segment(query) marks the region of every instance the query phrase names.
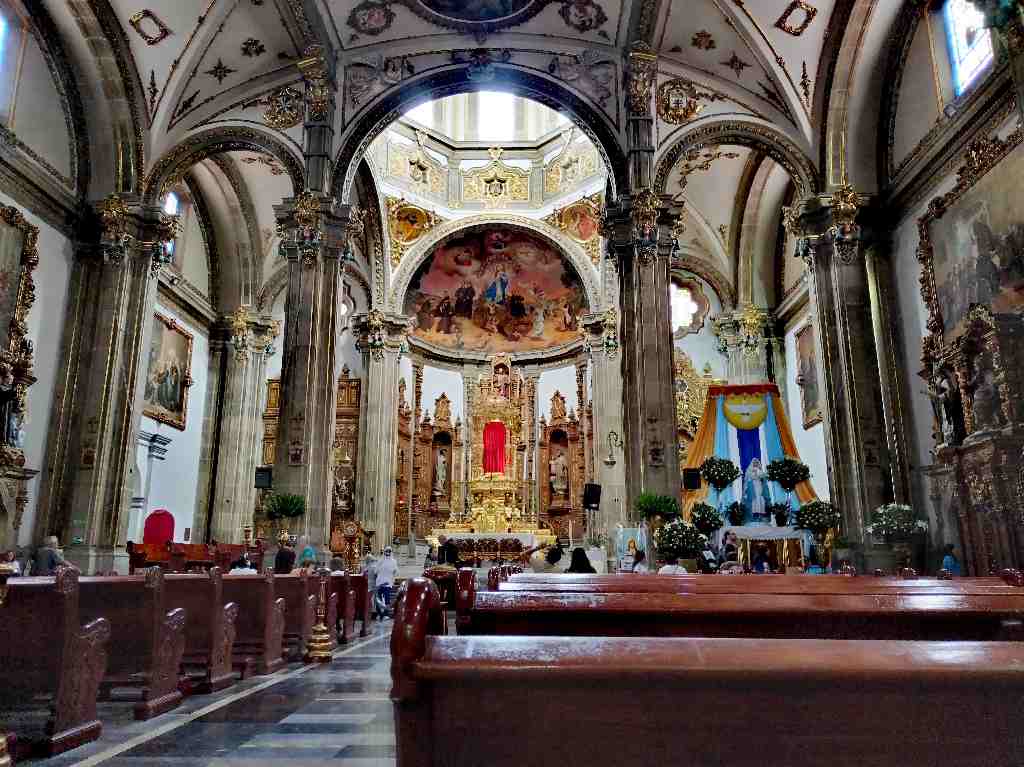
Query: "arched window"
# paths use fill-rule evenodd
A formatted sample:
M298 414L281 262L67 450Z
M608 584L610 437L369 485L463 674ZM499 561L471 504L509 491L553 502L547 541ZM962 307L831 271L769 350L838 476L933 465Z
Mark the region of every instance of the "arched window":
M191 197L187 189L182 183L164 197L162 205L163 212L168 215L178 215L180 227L178 237L173 241L165 244L165 248L173 267L180 272L182 271L185 252L185 240L189 231L188 222L192 205Z
M954 89L957 97L963 94L991 64L994 55L991 34L984 24L985 20L982 12L968 0L947 0L944 10L944 14L952 66Z
M180 198L176 193L171 192L164 198L163 210L166 215L179 215L180 211ZM165 243L165 249L168 255L173 258L177 240Z

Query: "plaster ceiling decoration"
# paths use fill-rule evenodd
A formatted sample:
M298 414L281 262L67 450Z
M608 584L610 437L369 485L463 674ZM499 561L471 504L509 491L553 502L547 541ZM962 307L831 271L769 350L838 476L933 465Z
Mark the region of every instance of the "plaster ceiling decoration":
M292 195L291 179L284 170L279 161L268 155L247 151L233 151L226 154L233 164L249 193L256 216L256 225L259 231L260 260L273 260L269 256L276 258L276 254L270 247L276 228L276 221L274 217L274 206Z
M337 40L343 49L359 48L397 41L409 42L419 38L455 33L474 36L479 43L498 32L509 30L522 34L583 40L610 45L618 45L621 30L628 21L632 0L325 0Z

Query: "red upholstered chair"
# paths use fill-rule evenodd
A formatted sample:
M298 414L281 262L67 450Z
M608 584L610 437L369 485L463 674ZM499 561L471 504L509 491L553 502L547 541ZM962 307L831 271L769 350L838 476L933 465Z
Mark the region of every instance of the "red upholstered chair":
M143 543L164 544L173 540L175 525L174 516L166 509L157 509L146 518L143 533Z

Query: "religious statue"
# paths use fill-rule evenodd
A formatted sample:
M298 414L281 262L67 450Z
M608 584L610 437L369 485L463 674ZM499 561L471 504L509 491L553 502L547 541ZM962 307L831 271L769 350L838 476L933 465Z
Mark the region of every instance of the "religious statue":
M553 423L564 420L567 418L566 406L564 397L557 390L551 399L551 422Z
M549 468L549 474L552 497L568 497L569 488L568 477L568 469L565 452L558 452L551 460Z
M962 441L964 431L963 422L963 412L959 389L950 379L949 374L938 365L934 365L928 380L928 388L927 395L932 403L934 424L933 436L938 444L957 445Z
M755 520L762 520L767 515L765 497L765 482L768 474L763 470L760 458L754 458L747 467L743 482L743 492L747 507Z
M493 389L495 393L504 398L509 398L510 394L510 377L507 369L503 366L499 366L494 369L493 380Z
M434 488L435 494L443 494L446 488L447 480L447 460L445 452L442 450L437 453L435 469L435 479Z
M989 355L985 354L977 359L974 373L969 384L972 391L972 401L973 433L998 429L1001 424L1001 399L994 378L994 373Z
M19 447L19 432L20 428L19 419L19 401L17 388L11 370L6 366L0 374L0 428L2 428L2 443L9 446Z

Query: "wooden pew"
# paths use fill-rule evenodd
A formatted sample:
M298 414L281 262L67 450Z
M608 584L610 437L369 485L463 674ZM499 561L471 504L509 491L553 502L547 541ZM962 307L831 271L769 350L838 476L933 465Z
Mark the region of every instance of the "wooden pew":
M456 615L459 634L493 634L591 636L684 636L867 639L989 640L1024 640L1024 593L968 594L942 593L738 593L724 594L639 592L573 593L527 591L475 593L475 580L460 572Z
M929 642L635 638L491 637L445 637L432 628L431 585L416 578L399 597L391 640L398 765L424 767L598 764L607 767L673 764L684 760L715 767L774 767L824 763L834 767L893 767L953 765L971 767L1024 764L1024 728L1020 728L1020 702L1024 697L1024 644L1000 642L933 643ZM471 726L470 722L492 722L495 726Z
M166 569L171 569L171 543L157 544L136 543L127 541L127 551L129 555L129 574L134 575L137 570L143 570L156 566Z
M207 693L223 689L233 684L232 657L239 607L237 602L225 602L223 595L223 578L220 570L215 567L203 575L169 574L164 577L165 601L167 608L183 608L186 612L185 647L182 660L182 667L198 692Z
M350 642L354 635L355 610L356 606L356 593L352 583L352 578L347 572L339 575L331 574L331 588L337 595L336 609L337 615L334 623L329 623L329 627L336 633L338 641L343 644Z
M247 546L243 544L228 544L212 542L212 546L215 563L225 574L229 572L233 563L247 553L254 569L262 573L265 552L261 541L257 541L255 546Z
M61 567L53 577L14 578L8 582L6 595L0 607L0 708L6 709L36 696L46 696L50 699L48 716L42 737L37 741L29 737L30 733L20 733L19 747L38 748L43 754L52 756L97 739L102 731L96 705L100 682L106 671L108 660L107 644L111 634L110 622L105 618L97 618L82 625L79 615L79 577L77 571ZM0 725L1 738L9 727Z
M938 594L989 594L1024 595L1024 589L996 577L964 578L945 580L930 578L903 579L896 577L850 577L838 575L807 576L803 575L710 576L704 575L664 576L628 574L596 575L564 574L521 574L499 582L494 590L506 592L611 593L685 593L716 594L753 593L784 594L823 594L846 593L869 594L903 593Z
M300 660L303 656L315 622L317 602L317 580L314 576L298 575L275 575L275 594L285 600L284 655L289 660Z
M355 618L360 621L360 638L368 635L370 623L372 619L372 612L373 596L368 591L368 576L364 572L349 575L351 585L355 592Z
M106 674L101 684L101 693L107 695L116 687L135 687L140 689L142 698L134 707L135 718L144 720L177 707L183 698L179 689L180 667L185 644L186 612L183 608L170 609L167 604L164 577L161 569L153 567L142 576L80 577L80 617L83 623L105 617L111 623L111 639L108 646L109 661Z
M185 573L200 569L206 571L215 565L215 553L213 547L207 544L171 543L170 567L172 572Z
M263 674L273 673L283 667L283 639L285 623L285 600L275 595L275 577L272 569L266 569L262 575L223 575L223 600L239 604L235 639L232 656L232 665L244 678L252 673Z

